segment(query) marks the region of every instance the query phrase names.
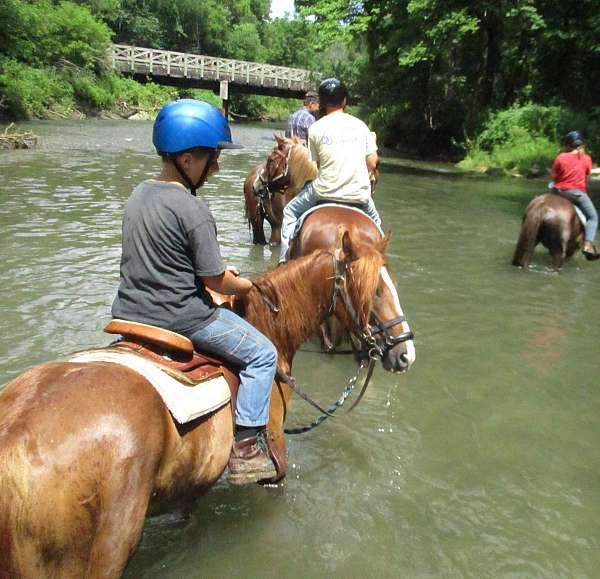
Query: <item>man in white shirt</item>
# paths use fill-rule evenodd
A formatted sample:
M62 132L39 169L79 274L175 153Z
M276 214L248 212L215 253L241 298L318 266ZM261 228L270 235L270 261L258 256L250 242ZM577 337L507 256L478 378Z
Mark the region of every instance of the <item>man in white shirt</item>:
M374 135L361 120L344 112L349 97L344 85L338 79L330 78L323 81L319 87L319 100L324 116L310 127L308 143L311 159L317 163L319 170L318 178L309 184L284 208L281 235L280 263L287 260L290 240L300 216L316 204L322 202L331 202L355 205L361 208L381 229L381 220L372 199L370 176L375 174L378 160L377 149Z

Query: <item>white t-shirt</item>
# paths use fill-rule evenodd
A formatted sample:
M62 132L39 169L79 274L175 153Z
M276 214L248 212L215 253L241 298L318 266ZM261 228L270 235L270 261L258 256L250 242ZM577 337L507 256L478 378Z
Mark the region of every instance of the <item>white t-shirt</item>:
M375 138L365 123L349 114L340 111L329 114L312 124L309 130L308 142L311 159L319 164L319 175L313 183L314 190L320 198L335 201L358 203L366 203L371 195L371 188L366 161L366 156L377 151Z

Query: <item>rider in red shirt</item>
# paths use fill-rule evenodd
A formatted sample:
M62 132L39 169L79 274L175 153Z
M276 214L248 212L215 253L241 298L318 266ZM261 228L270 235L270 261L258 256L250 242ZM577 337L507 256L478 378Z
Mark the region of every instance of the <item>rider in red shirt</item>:
M559 154L554 161L551 172L553 183L553 192L567 198L582 210L587 220L585 228L585 240L582 250L586 258L590 260L600 259L597 249L594 242L598 226L598 215L590 198L587 194L587 180L592 168L592 158L585 153L583 139L579 131L571 131L565 136L566 151Z

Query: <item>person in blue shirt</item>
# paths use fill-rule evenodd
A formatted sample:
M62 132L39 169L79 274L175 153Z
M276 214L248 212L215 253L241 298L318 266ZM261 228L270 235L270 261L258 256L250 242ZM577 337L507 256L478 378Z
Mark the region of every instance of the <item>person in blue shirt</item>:
M306 144L308 141L308 131L310 126L315 122L315 118L314 114L319 110L319 99L317 91L309 91L305 94L303 107L294 112L289 118L287 128L285 134L288 138L297 137L302 138Z

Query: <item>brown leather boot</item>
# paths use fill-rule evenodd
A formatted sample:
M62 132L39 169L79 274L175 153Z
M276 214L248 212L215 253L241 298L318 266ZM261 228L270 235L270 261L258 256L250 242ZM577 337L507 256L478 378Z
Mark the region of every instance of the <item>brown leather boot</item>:
M582 251L584 254L587 260L596 260L600 259L600 255L597 250L595 244L590 241L585 241L583 245Z
M264 437L264 432L260 432L258 435L234 442L228 466L229 468L229 474L228 479L231 484L239 485L252 483L267 479L273 479L277 474L276 468L269 454L266 441Z

